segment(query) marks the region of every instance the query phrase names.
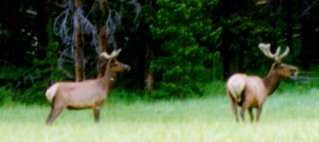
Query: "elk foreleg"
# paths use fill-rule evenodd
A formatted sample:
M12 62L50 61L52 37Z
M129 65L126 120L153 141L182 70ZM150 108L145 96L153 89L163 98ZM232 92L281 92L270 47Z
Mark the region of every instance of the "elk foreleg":
M255 121L254 120L253 111L252 113L253 109L254 108L249 108L248 111L250 118L251 122Z
M95 123L99 124L97 123L99 123L100 115L100 106L94 106L93 108Z
M246 107L242 106L240 116L241 114L241 118L244 123L245 120L245 115Z
M260 106L257 108L257 112L256 116L257 114L256 118L256 122L258 122L259 121L262 110L262 106Z

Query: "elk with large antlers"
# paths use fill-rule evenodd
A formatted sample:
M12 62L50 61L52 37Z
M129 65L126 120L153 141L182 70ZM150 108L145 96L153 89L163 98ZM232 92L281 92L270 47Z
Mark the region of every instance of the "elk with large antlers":
M127 65L119 62L116 59L121 50L116 50L118 51L113 51L110 55L105 52L101 53L100 56L108 61L105 75L101 78L89 80L87 80L80 82L58 82L54 84L47 89L45 94L47 99L51 104L51 111L47 119L47 124L51 124L56 118L65 108L72 109L79 109L92 108L94 112L95 123L99 123L100 109L104 103L104 101L107 97L111 90L114 84L116 79L117 73L125 70L129 70L131 68Z
M267 96L271 95L276 89L279 85L282 78L286 78L298 75L297 74L297 67L290 65L284 64L280 60L289 54L289 47L286 48L285 52L280 55L280 47L277 48L275 54L271 53L270 48L271 44L260 43L259 46L260 49L266 56L274 61L270 70L267 76L263 78L257 76L253 76L241 73L237 73L231 76L228 80L226 85L226 89L228 97L229 97L233 113L234 113L236 121L239 121L237 110L237 106L241 106L241 110L240 114L243 121L244 121L244 116L247 109L252 123L254 120L253 111L252 113L253 108L257 108L256 121L259 121L262 110L263 104L265 101Z

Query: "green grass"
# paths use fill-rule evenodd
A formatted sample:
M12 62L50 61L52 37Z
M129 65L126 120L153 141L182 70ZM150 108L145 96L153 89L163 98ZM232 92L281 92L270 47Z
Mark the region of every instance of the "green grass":
M111 97L104 106L101 113L101 121L100 125L95 125L93 121L93 112L90 110L74 111L66 110L59 116L52 126L46 126L45 120L50 110L49 105L36 105L6 104L0 107L0 141L9 142L99 142L105 141L110 142L183 142L189 141L198 142L268 142L272 141L279 142L299 142L303 141L312 142L319 142L319 89L314 88L306 89L301 89L297 86L288 90L284 85L278 92L267 98L261 118L260 123L235 123L228 99L224 94L215 94L213 90L207 96L182 100L173 100L151 101L140 100L130 101L121 101L117 98Z

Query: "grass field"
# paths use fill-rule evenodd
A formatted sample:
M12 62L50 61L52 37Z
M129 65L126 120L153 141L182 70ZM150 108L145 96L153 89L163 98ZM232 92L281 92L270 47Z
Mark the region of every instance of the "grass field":
M280 89L266 100L260 123L236 123L234 119L227 96L223 94L208 95L204 97L181 100L177 100L147 101L139 100L128 102L111 98L104 106L101 113L101 121L100 125L95 125L93 121L93 112L90 110L74 111L65 110L57 119L52 126L46 126L45 120L50 110L49 104L41 106L35 105L27 106L19 104L6 104L0 107L0 141L7 142L123 142L226 142L319 142L319 89L314 88L306 89L297 87L292 89ZM211 94L215 93L212 89Z

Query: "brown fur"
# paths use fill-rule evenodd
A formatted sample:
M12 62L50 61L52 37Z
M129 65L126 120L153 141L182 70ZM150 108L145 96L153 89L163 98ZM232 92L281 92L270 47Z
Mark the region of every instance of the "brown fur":
M226 91L229 98L236 121L239 121L237 110L237 107L240 106L241 108L241 112L240 114L243 121L244 121L244 115L246 110L248 109L249 114L251 121L254 121L254 117L252 112L253 108L257 108L256 121L259 121L262 110L263 105L267 97L273 93L276 89L280 83L281 79L297 75L297 67L278 62L275 62L272 67L267 76L263 78L257 76L253 76L240 73L236 73L229 78L226 85ZM277 61L279 60L274 60Z
M99 123L100 109L104 103L104 102L112 88L116 79L117 73L125 70L129 70L131 68L127 65L119 62L115 59L110 59L108 68L106 70L104 77L97 79L87 80L80 82L58 82L49 87L46 92L46 96L48 100L51 104L51 111L47 119L47 124L51 124L56 118L65 108L74 109L80 109L93 108L94 114L95 122Z

